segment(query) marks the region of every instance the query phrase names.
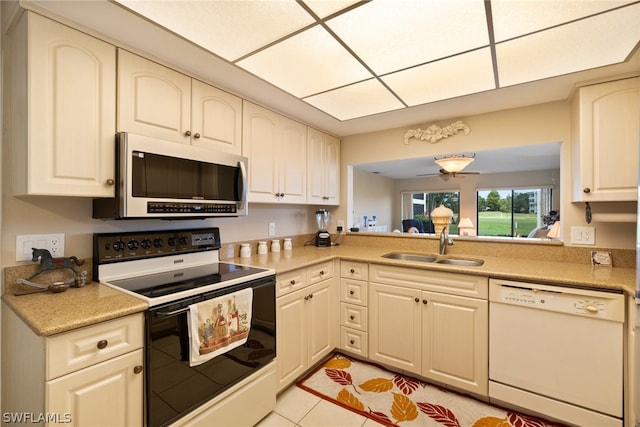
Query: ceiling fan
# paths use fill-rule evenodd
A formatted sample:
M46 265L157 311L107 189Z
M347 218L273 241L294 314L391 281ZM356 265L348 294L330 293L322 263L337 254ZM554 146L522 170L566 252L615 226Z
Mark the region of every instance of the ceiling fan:
M460 155L456 154L439 158L435 158L435 163L441 167L438 174L420 174L416 176L433 176L438 175L446 181L453 177L460 175L471 174L479 174L479 172L462 172L463 169L475 160L475 153L470 156Z

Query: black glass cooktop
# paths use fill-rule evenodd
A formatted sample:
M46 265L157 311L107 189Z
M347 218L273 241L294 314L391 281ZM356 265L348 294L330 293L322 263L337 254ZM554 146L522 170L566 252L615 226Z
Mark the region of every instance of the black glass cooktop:
M210 285L226 282L232 283L236 279L243 278L268 271L264 269L227 263L213 263L213 264L145 275L136 277L107 281L111 285L151 298L156 298Z

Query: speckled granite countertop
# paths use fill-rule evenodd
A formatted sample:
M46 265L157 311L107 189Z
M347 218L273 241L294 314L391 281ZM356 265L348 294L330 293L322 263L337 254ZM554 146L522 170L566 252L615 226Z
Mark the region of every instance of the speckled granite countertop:
M13 295L15 290L28 290L29 286L16 284L16 279L28 277L34 266L20 266L5 268L5 291L1 298L35 333L41 336L49 336L147 310L148 306L146 302L104 285L92 282L81 288L69 288L65 292L57 293L46 292L20 296ZM90 265L84 267L90 269Z
M424 269L428 270L460 273L531 282L586 287L608 290L620 290L633 296L635 289L635 269L614 267L594 267L590 265L561 262L542 261L485 256L475 256L455 255L456 258L477 259L485 260L483 266L460 266L397 260L381 257L392 250L383 248L350 246L346 245L327 248L319 248L311 246L296 248L289 254L284 252L259 256L254 254L251 258L235 258L228 260L241 264L250 264L274 269L278 274L336 258L364 262Z
M223 261L274 269L278 274L337 258L347 260L424 269L428 270L460 273L524 281L622 291L633 296L635 288L635 268L607 267L596 268L586 264L518 259L502 257L454 255L459 258L484 259L484 265L475 267L447 265L388 259L381 256L393 250L382 248L344 245L329 248L297 247L291 252L270 253L266 255L254 255L250 258L230 258ZM149 308L145 302L104 285L91 283L82 288L71 288L62 293L54 294L49 292L16 297L13 293L17 286L24 289L25 285L15 285L16 278L29 276L29 266L5 268L5 292L1 299L13 310L39 335L48 336L143 311Z

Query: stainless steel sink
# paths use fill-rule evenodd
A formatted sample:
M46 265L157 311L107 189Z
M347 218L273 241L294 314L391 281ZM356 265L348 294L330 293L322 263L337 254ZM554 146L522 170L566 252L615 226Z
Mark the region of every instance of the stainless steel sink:
M382 256L386 258L393 259L410 261L427 262L431 263L436 262L437 258L434 256L429 255L406 253L395 252L391 253L388 253Z
M443 259L438 259L434 262L441 264L457 265L464 266L480 266L484 264L484 260L469 260L465 259L447 258L441 258Z
M398 252L393 252L382 255L382 257L392 259L408 261L422 262L443 264L447 265L470 266L480 266L484 264L484 260L474 260L448 257L446 258L441 258L433 255L425 254L408 253Z

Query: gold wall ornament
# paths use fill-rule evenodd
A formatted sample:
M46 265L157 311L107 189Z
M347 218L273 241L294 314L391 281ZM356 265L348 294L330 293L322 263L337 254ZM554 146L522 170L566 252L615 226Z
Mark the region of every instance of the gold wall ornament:
M442 128L436 125L431 125L426 130L420 129L422 128L408 130L405 135L404 140L404 144L409 144L409 140L413 138L430 143L436 143L441 140L457 134L462 131L466 136L470 131L470 127L461 121L457 121Z

